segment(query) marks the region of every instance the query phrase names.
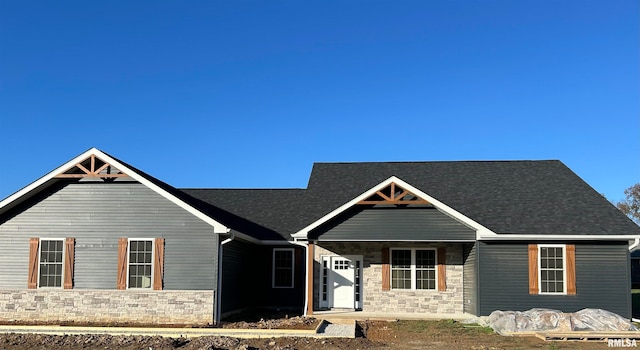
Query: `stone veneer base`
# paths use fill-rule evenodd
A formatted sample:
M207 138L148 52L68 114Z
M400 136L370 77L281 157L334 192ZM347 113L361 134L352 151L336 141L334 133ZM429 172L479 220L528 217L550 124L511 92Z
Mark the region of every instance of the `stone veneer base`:
M209 325L213 323L214 305L214 291L143 291L121 290L40 290L0 290L0 320L4 321L27 322L31 323L44 322L105 323Z

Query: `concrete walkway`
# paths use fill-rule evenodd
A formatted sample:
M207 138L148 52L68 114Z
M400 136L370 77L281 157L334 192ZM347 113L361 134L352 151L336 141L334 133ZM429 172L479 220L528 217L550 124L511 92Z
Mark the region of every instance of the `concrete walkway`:
M242 338L262 338L295 337L338 338L346 337L355 338L355 320L350 322L333 323L322 322L316 330L254 329L235 329L213 328L159 328L119 327L88 327L66 326L22 326L0 325L0 334L7 333L63 335L83 335L88 334L136 336L158 336L176 338L189 338L207 336Z
M346 310L332 310L328 311L314 311L312 317L327 320L331 322L338 322L341 320L398 320L442 320L451 319L459 321L462 321L476 317L475 315L465 313L451 314L437 314L415 313L381 313Z

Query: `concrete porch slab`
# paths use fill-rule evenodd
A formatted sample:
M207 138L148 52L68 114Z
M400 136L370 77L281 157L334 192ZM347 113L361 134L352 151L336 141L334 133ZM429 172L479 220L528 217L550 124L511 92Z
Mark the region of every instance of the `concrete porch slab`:
M314 317L327 320L333 323L340 323L340 320L434 320L451 319L459 321L467 320L476 317L475 315L465 313L455 314L443 314L421 313L394 313L368 312L348 310L330 310L328 311L314 311L312 317Z

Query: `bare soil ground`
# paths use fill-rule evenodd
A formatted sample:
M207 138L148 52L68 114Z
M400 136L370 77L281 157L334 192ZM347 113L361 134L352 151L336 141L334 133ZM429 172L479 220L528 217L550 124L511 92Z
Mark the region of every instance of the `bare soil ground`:
M257 339L241 339L225 337L206 337L187 339L180 339L157 337L92 335L78 336L57 336L30 334L26 335L16 334L0 334L0 349L36 350L41 349L125 349L164 350L180 349L185 350L200 349L213 350L217 349L234 350L306 350L325 349L358 350L371 349L375 350L442 349L471 349L476 350L519 349L606 349L607 343L573 342L547 342L531 337L505 337L491 333L489 329L464 325L453 321L400 321L396 322L378 321L360 321L358 324L360 336L355 339L283 338Z
M320 323L321 320L311 317L303 317L297 314L289 313L285 311L266 309L256 309L232 315L224 319L221 323L221 328L238 329L282 329L307 330L316 329Z

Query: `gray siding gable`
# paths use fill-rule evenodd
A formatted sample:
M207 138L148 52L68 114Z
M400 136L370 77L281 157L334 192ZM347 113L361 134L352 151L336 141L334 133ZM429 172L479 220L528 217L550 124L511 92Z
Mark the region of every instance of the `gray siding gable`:
M369 207L355 206L312 232L310 238L322 241L437 241L473 241L477 238L475 231L434 208L416 207L406 207L402 208L386 206Z
M60 184L40 193L0 219L0 244L5 250L0 256L0 288L27 288L29 237L52 238L75 237L76 241L74 284L74 289L115 289L117 268L117 242L119 237L134 238L165 238L164 288L172 290L216 290L218 236L213 227L140 183L131 182L125 183L80 182L76 183Z

